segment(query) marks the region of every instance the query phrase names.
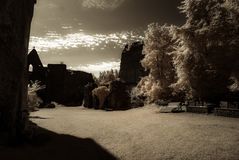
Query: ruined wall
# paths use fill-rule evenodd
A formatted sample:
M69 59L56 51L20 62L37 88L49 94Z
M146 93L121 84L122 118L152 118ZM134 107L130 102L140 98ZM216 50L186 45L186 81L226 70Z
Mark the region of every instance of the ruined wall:
M27 95L27 77L26 62L28 47L30 31L30 27L31 21L33 14L33 8L36 0L0 0L0 11L0 133L5 132L10 138L15 137L20 132L24 125L24 120L23 111L26 105Z
M49 97L49 101L52 101L57 102L62 104L64 101L64 89L66 76L67 70L67 66L64 64L48 64L47 71L46 86L47 94L46 92L48 99Z
M112 81L110 84L110 94L107 98L108 102L108 107L115 110L122 110L129 109L131 106L130 99L129 90L126 84L120 81L116 80L117 81Z
M28 54L28 66L31 65L33 66L33 71L29 71L29 83L35 82L36 81L40 81L39 85L44 85L47 87L45 88L37 91L38 96L43 100L43 102L42 107L54 101L55 102L65 105L70 106L81 106L84 98L84 92L85 86L89 83L95 83L94 80L93 75L89 73L81 71L78 71L68 70L66 65L64 64L48 64L48 66L47 67L43 67L42 63L36 51L34 50Z
M65 64L49 64L47 69L46 86L46 94L49 102L53 101L67 106L81 106L83 101L84 95L84 87L89 83L94 83L94 80L92 74L81 71L77 71L67 70L67 68Z
M81 106L83 102L84 96L84 90L85 86L89 83L94 83L94 80L92 74L86 72L80 71L74 71L68 70L65 80L64 93L65 99L64 104L70 106Z
M27 58L28 71L31 64L33 68L33 72L39 69L39 68L43 68L43 65L37 52L34 48L28 55Z
M120 80L121 80L129 84L137 84L140 80L140 78L145 76L147 75L147 71L146 73L140 62L144 57L144 56L142 53L143 47L143 43L139 42L134 42L129 48L128 44L123 51L121 58L120 70L119 74Z

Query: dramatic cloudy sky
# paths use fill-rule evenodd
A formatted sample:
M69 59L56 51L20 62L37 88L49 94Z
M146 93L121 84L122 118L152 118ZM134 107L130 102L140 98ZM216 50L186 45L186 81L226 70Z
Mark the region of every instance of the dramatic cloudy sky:
M162 24L166 23L171 24L180 25L184 23L184 15L180 14L177 7L180 3L180 0L38 0L38 1L35 7L35 13L32 24L30 49L35 46L44 64L64 62L70 68L83 70L95 73L104 70L108 70L112 68L118 68L121 52L126 43L143 39L144 31L149 23L156 22Z

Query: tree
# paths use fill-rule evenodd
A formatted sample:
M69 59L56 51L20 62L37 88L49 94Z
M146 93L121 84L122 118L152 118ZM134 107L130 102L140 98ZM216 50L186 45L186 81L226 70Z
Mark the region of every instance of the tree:
M186 14L187 19L186 24L177 30L177 35L180 40L179 45L174 55L174 63L178 77L178 81L174 85L175 88L180 88L182 89L189 88L188 93L191 93L193 97L208 101L217 101L223 97L228 92L229 80L232 76L238 81L239 78L237 69L239 65L239 0L184 0L180 8L182 12Z
M97 81L99 85L108 83L112 81L117 80L119 78L119 74L118 70L115 70L111 69L111 70L100 72L99 77L97 80Z
M172 94L172 90L170 87L171 84L175 82L175 71L173 65L173 58L171 53L174 49L174 43L175 43L172 39L173 34L174 26L169 26L165 25L161 26L156 23L154 23L149 25L145 33L144 46L143 53L145 56L141 63L145 70L149 70L149 75L141 79L136 88L136 92L134 91L138 96L142 96L147 97L148 102L152 102L161 99L165 99L169 98Z

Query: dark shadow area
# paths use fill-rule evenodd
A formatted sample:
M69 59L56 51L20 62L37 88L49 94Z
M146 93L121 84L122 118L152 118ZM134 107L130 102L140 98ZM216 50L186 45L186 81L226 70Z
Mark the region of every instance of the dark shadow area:
M29 116L29 119L50 119L48 118L47 118L39 116Z
M113 156L113 155L103 148L93 140L88 138L84 139L68 135L64 135L58 134L42 128L38 128L36 134L33 139L26 144L21 145L13 147L0 146L0 160L70 160L74 159L79 160L116 160L117 158Z

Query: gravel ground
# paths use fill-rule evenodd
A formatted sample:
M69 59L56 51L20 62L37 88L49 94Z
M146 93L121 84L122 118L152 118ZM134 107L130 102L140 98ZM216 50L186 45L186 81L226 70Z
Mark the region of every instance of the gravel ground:
M67 135L82 139L92 139L95 143L103 148L108 152L118 159L127 160L239 160L239 119L222 117L218 117L211 115L205 115L186 113L159 113L157 107L153 106L148 106L141 108L133 109L126 111L105 111L88 109L81 107L66 107L58 106L54 109L41 109L40 111L31 113L32 121L36 123L41 127L51 131L60 135Z

